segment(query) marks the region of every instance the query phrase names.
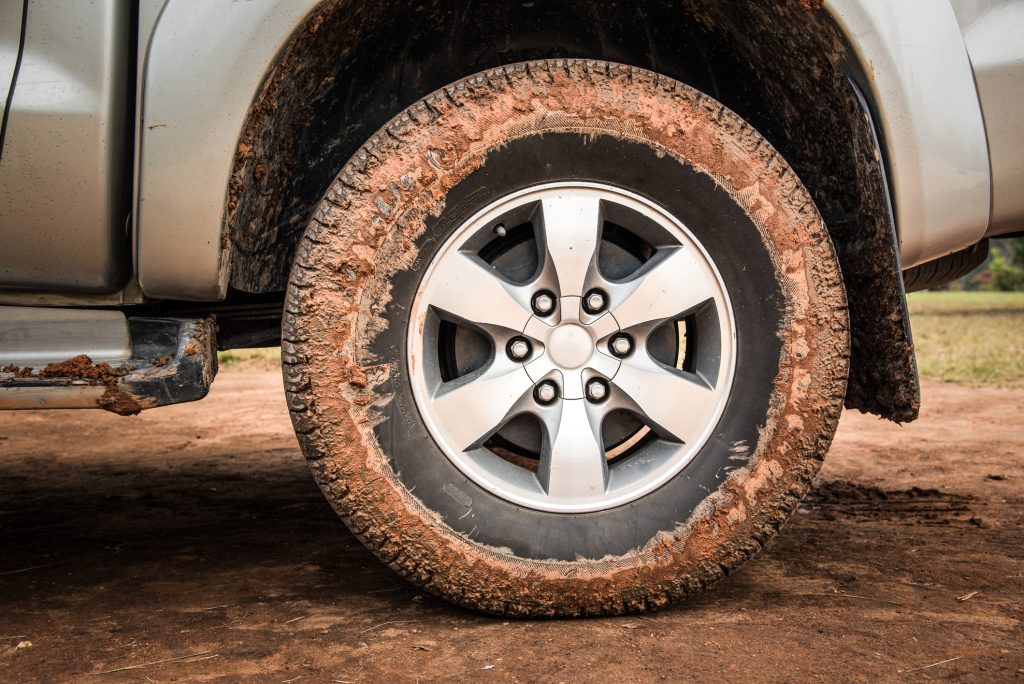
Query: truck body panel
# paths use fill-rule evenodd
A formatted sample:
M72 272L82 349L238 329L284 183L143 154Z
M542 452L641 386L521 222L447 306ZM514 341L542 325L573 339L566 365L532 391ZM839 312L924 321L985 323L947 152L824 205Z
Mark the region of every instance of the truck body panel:
M1013 0L953 0L973 68L985 121L992 176L992 216L987 234L994 236L1024 230L1024 125L1022 118L1024 107L1024 3Z
M148 43L143 96L136 247L137 273L142 290L148 297L193 300L217 300L226 296L230 244L223 234L225 206L238 140L247 114L269 68L297 28L318 3L312 0L286 3L275 0L255 0L243 3L212 3L199 0L175 0L165 5Z
M68 0L33 0L27 4L25 45L11 96L0 164L0 289L77 293L111 293L123 287L129 273L130 153L130 84L131 8L128 3L107 0L85 3Z

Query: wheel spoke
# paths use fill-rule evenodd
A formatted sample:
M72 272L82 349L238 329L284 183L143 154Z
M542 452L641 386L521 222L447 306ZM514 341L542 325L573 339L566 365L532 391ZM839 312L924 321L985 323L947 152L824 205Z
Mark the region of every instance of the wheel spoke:
M545 256L545 271L554 271L560 296L582 296L596 258L602 225L600 200L596 195L581 192L547 197L542 202L543 229Z
M529 293L522 288L506 281L486 263L473 254L458 252L441 261L431 279L432 286L424 293L427 303L445 317L483 326L496 326L515 331L521 331L532 315L529 305Z
M607 467L601 442L599 417L590 414L586 400L561 401L557 416L552 416L548 422L549 448L541 460L539 474L548 496L567 499L583 499L603 495L607 482Z
M600 340L608 337L619 330L616 320L612 315L605 313L593 322L589 324L589 326L596 339Z
M624 330L641 324L662 321L679 317L714 297L716 292L716 277L693 247L679 247L664 251L642 267L637 275L629 281L613 284L610 288L612 312L619 326Z
M501 359L497 360L481 374L456 380L441 386L432 401L439 423L461 452L480 444L510 418L514 406L531 391L532 383L522 366Z
M632 408L642 414L663 437L684 443L695 441L705 427L709 418L714 412L715 392L697 375L663 367L644 353L637 353L622 363L614 378L614 386L623 391L636 405Z
M611 378L615 376L620 366L620 360L603 353L599 353L594 356L588 366L591 369L606 378Z

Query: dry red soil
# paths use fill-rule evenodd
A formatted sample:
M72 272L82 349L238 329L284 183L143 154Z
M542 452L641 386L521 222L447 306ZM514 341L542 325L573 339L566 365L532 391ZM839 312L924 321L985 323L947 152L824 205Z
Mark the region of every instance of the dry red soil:
M160 409L127 419L97 411L0 412L0 681L164 682L171 681L349 682L442 680L592 682L711 679L733 681L1024 680L1024 390L972 389L927 382L921 421L903 427L848 412L814 491L769 550L700 598L649 616L577 621L506 621L468 612L421 593L384 568L344 530L313 484L291 433L278 373L226 372L203 402Z

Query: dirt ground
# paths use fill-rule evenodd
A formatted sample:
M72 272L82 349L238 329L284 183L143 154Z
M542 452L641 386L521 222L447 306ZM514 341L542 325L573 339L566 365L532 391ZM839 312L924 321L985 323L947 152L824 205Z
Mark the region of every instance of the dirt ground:
M510 621L477 615L423 594L393 575L344 530L315 487L291 434L278 372L230 372L220 375L208 400L127 417L82 411L0 413L0 681L164 682L175 681L345 682L470 680L487 681L613 682L709 679L739 681L1024 680L1024 390L974 389L926 382L922 420L902 427L848 412L815 490L770 549L702 597L651 616L579 621Z

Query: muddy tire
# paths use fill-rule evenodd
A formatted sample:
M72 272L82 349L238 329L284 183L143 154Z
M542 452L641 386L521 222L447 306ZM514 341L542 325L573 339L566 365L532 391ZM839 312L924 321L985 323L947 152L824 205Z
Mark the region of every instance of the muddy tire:
M609 615L653 609L701 591L762 549L804 497L828 449L844 400L849 344L845 293L832 244L809 194L780 155L750 125L709 97L656 73L603 62L558 60L511 65L466 78L409 107L369 140L342 170L315 212L295 255L282 333L287 400L299 441L324 494L352 532L388 566L422 588L464 606L500 614L547 616Z

